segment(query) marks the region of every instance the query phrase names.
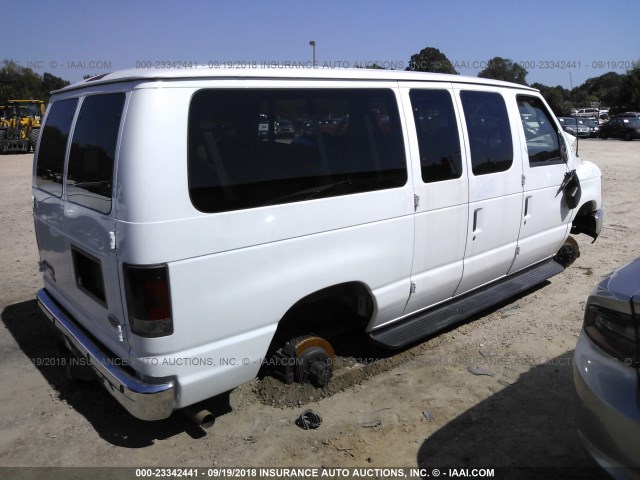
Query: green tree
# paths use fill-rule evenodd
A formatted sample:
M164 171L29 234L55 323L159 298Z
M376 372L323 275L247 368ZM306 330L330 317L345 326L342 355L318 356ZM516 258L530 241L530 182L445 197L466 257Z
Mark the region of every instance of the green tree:
M4 104L8 99L39 99L48 102L50 95L50 91L62 88L70 83L49 73L45 73L43 77L37 74L30 69L21 67L14 60L4 60L0 65L0 104Z
M556 116L567 116L571 115L571 112L575 105L571 101L571 92L559 85L554 87L550 87L539 83L534 83L530 87L538 89Z
M640 111L640 62L636 62L633 68L627 72L622 81L618 98L616 105L620 111L626 110L629 111Z
M609 106L613 105L617 102L625 76L614 72L609 72L597 77L591 78L585 81L579 88L582 90L586 91L587 95L594 97L602 106Z
M487 78L506 81L520 84L527 85L526 78L528 72L525 68L518 64L513 62L509 59L505 59L501 57L495 57L487 62L487 67L478 73L478 77Z
M42 79L42 88L44 96L42 100L48 101L51 92L68 86L70 82L62 79L51 74L47 72L45 72Z
M458 74L449 60L438 48L428 47L423 49L418 53L411 56L409 65L405 70L415 71L441 73L452 74Z

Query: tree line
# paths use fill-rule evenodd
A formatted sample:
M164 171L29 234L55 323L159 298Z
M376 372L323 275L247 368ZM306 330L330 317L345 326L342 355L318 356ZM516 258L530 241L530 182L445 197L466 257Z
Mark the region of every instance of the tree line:
M557 116L565 116L570 115L574 108L589 107L592 102L611 109L609 113L613 114L624 111L640 111L640 62L635 62L632 68L623 74L608 72L598 77L590 78L581 85L569 90L559 85L552 87L539 83L534 83L529 86L539 90L549 105ZM525 85L529 85L526 80L528 72L522 65L501 57L495 57L482 63L485 67L478 73L478 77L496 79ZM428 47L412 55L407 70L421 71L439 73L458 74L450 60L438 48Z
M15 61L9 60L4 60L0 69L0 105L4 105L8 99L33 99L42 100L48 102L50 96L50 92L64 87L70 84L70 82L46 72L41 76L29 68L25 68L18 65Z
M529 86L539 90L557 116L570 116L572 109L588 106L592 103L597 103L602 107L610 107L612 114L622 111L640 111L640 62L636 62L632 68L623 74L608 72L598 77L590 78L581 85L569 90L559 85L554 87L535 82ZM0 106L10 99L38 99L48 102L51 91L66 87L70 82L46 72L41 76L29 68L21 67L13 60L3 60L0 69ZM501 57L495 57L482 63L485 67L478 73L478 77L508 81L528 86L526 79L528 72L522 65ZM428 47L411 56L407 70L453 74L458 74L450 60L438 48ZM373 64L370 68L383 68Z

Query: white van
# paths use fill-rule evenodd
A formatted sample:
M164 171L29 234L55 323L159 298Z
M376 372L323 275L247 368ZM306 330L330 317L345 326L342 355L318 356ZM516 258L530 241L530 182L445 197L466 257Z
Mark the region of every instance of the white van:
M52 96L33 164L33 208L44 288L36 294L42 309L61 333L68 347L92 369L108 390L133 416L152 421L252 380L264 364L274 361L285 380L309 381L321 387L331 379L333 330L310 320L305 313L338 302L351 308L354 320L376 345L403 348L559 273L579 253L570 232L597 238L602 224L600 169L572 154L570 141L536 89L478 78L394 71L301 69L198 70L131 70L104 75L64 88ZM289 129L283 134L276 129L279 120Z

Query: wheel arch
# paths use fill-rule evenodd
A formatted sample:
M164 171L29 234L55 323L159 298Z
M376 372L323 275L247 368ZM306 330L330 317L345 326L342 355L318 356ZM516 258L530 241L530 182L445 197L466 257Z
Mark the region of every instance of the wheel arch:
M294 303L279 320L269 348L270 353L281 346L282 342L298 335L313 333L325 337L340 334L340 328L335 329L335 319L324 320L323 316L332 313L350 311L353 315L353 323L341 326L347 328L362 325L363 330L369 322L376 308L376 300L369 286L362 282L354 280L325 287L309 293Z

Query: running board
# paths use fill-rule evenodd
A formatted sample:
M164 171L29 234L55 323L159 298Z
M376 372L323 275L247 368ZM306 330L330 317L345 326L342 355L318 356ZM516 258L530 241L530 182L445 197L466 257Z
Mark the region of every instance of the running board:
M418 313L369 333L370 340L375 344L388 349L397 349L409 346L424 338L444 329L494 305L529 289L555 275L562 272L564 268L553 260L553 258L506 277L500 280L461 296L446 303Z

